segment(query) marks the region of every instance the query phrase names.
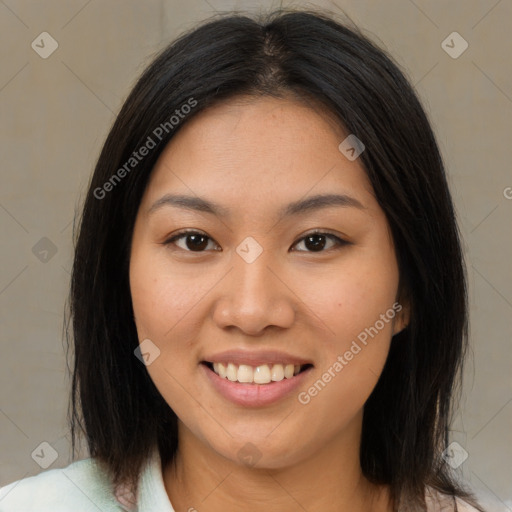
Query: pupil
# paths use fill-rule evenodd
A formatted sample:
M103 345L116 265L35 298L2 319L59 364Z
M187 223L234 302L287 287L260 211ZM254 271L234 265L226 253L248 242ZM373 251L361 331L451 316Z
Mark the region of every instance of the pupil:
M204 249L207 245L207 240L206 242L207 237L203 235L197 235L191 234L193 235L188 235L187 240L187 247L192 250L199 250ZM192 240L192 244L189 243L190 240Z
M313 251L318 250L322 250L325 246L325 236L316 234L317 235L310 235L306 238L305 243L307 248L309 249L313 249ZM316 239L320 239L318 238L322 239L322 241L315 243L313 241ZM312 242L311 246L308 245L309 242Z

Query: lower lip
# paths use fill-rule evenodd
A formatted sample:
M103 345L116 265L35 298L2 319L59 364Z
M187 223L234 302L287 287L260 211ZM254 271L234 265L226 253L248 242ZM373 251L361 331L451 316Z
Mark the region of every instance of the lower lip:
M308 368L295 376L291 378L284 378L280 381L273 381L268 384L254 384L234 382L221 377L212 370L206 364L200 364L203 370L215 389L226 399L238 405L249 407L260 407L274 403L286 397L303 384L313 367Z

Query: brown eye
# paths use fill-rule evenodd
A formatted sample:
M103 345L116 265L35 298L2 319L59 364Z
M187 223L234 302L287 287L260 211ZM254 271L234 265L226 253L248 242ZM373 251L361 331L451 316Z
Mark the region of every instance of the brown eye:
M300 243L304 243L306 250L301 250L298 252L325 252L350 243L331 233L317 231L306 235L294 244L293 248ZM208 246L208 242L213 240L205 234L197 231L185 231L175 235L164 242L164 245L174 244L179 248L188 252L204 252ZM184 240L181 246L176 242Z
M164 245L173 244L177 245L179 248L189 252L202 252L206 249L208 245L208 241L212 239L203 233L195 231L186 231L177 234L172 237L164 242ZM185 240L183 245L181 246L176 243L176 241L180 241L183 239Z
M350 243L346 241L333 234L317 231L312 233L308 234L299 240L294 246L302 242L306 248L306 252L326 252L331 249L345 245ZM325 247L328 245L328 241L332 241L333 244L324 251ZM303 250L298 252L304 252Z

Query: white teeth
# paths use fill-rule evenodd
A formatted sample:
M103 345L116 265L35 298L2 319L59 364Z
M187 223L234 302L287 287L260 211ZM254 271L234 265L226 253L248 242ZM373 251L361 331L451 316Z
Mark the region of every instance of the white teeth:
M272 381L280 381L284 379L284 369L282 365L278 364L277 365L273 365L271 375Z
M287 364L284 368L284 374L285 378L292 378L294 374L294 365L292 364Z
M247 365L239 365L238 370L238 381L242 383L249 383L253 382L253 370L251 366Z
M225 365L222 363L213 363L213 370L222 378L226 378L233 382L237 381L241 383L247 383L266 384L283 380L285 378L289 379L300 372L301 365L285 364L287 365L275 364L270 366L266 364L255 367L248 365L236 365L232 363Z
M226 371L226 377L231 381L236 381L237 379L238 370L236 366L232 363L228 363Z
M217 363L218 370L217 368L216 372L223 378L226 378L227 374L226 366L225 365L221 363ZM215 368L215 363L214 365L214 370Z
M255 368L254 371L253 382L259 384L266 384L271 382L271 375L270 370L268 365L263 365Z

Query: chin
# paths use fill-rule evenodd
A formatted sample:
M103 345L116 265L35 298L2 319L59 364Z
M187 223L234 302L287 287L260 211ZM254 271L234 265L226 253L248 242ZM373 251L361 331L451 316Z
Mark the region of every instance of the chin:
M284 439L276 439L271 443L267 437L255 437L251 438L246 435L243 439L234 439L230 440L230 446L212 446L218 454L228 459L232 462L243 467L258 469L279 469L295 465L304 459L305 455L304 451L299 449L297 443L286 442Z

